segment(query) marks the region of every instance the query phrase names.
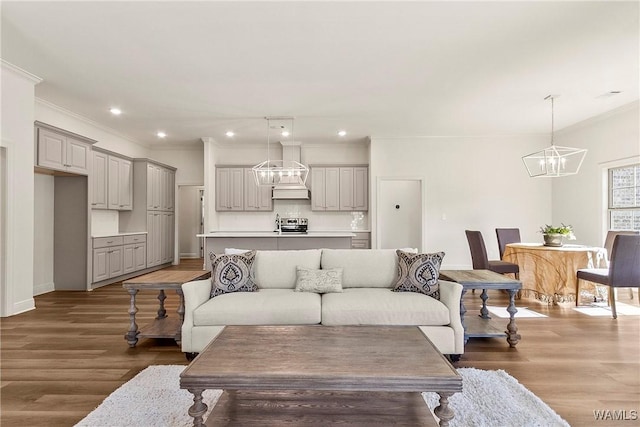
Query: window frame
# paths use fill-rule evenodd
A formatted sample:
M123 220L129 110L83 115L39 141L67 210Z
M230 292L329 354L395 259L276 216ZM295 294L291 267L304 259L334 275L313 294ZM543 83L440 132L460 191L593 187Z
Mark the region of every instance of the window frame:
M636 216L640 216L640 199L636 196L640 190L640 172L640 163L634 163L630 164L608 168L607 173L607 219L608 229L612 230L631 231L633 230L640 231L640 222L638 228L634 228L636 223L633 219ZM620 188L631 188L635 197L633 206L613 207L613 191ZM628 187L622 187L614 188L613 183L613 177L614 171L623 169L633 169L633 184ZM631 228L614 228L612 218L614 212L628 212L632 213Z

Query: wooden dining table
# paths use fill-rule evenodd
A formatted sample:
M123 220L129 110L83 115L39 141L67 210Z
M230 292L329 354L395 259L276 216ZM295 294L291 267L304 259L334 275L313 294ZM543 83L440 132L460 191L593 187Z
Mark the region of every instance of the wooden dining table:
M581 295L577 295L577 270L584 268L605 268L607 256L605 248L566 244L560 247L545 246L541 243L507 243L502 260L518 264L520 270L519 278L522 283L522 294L526 297L532 297L547 304L574 303L588 297L591 301L599 294L596 285L590 282L583 282L581 288Z

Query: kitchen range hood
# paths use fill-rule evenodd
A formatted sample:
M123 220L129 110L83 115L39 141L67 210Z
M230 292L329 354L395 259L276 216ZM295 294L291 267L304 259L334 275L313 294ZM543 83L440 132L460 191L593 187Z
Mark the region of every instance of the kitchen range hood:
M281 176L278 183L273 186L272 199L276 200L309 199L310 197L309 191L301 177L296 175L288 176ZM301 151L300 142L281 142L283 149L283 165L293 162L300 163L301 157Z

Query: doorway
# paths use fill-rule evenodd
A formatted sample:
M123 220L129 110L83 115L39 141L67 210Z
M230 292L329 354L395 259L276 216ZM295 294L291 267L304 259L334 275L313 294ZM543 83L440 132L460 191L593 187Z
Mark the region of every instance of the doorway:
M421 178L378 178L377 189L377 214L376 227L378 243L378 247L382 249L411 248L417 248L420 252L422 249L422 216L423 211L422 206L423 201L422 192L423 183Z
M204 251L201 238L197 238L196 235L203 233L203 194L204 190L202 186L185 185L178 188L178 198L179 202L178 206L179 212L178 232L179 238L179 254L180 258L202 258Z

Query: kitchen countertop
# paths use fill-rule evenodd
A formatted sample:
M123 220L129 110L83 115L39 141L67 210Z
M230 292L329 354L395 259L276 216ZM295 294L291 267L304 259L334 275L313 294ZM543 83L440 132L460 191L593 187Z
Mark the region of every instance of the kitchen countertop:
M272 231L218 231L205 234L198 234L197 237L228 237L285 237L289 238L320 237L355 237L354 232L336 231L326 231L320 232L310 231L306 234L286 233L279 233Z
M119 233L105 233L97 234L90 236L93 238L111 237L118 236L125 236L132 235L149 234L146 232L121 232Z

